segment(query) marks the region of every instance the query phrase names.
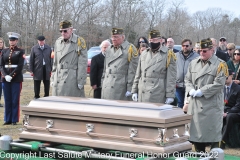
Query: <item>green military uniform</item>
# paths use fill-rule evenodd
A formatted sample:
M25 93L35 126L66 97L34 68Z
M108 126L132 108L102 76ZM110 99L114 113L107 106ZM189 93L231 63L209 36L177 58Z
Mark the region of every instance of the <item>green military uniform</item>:
M53 67L51 81L53 82L52 95L55 96L64 96L81 97L85 97L84 87L83 87L79 90L78 85L80 85L84 86L86 82L87 72L86 67L87 69L87 55L86 44L83 38L76 35L72 33L72 35L70 39L66 42L64 41L63 37L58 38L55 43L54 50L55 51ZM60 23L60 28L63 29L71 26L70 22L67 21L66 23Z
M110 48L109 47L106 51L104 66L102 81L102 99L123 100L131 100L131 96L127 97L125 95L127 91L131 91L132 86L138 62L138 55L137 50L134 45L125 40L118 48L114 48L113 44ZM112 34L120 34L124 33L122 29L115 29L115 28L112 30Z
M186 92L186 97L189 97L188 114L193 116L191 121L190 128L190 136L189 140L194 143L194 142L201 143L211 142L212 143L221 141L222 135L221 133L223 120L222 122L224 101L223 96L223 88L225 84L226 77L228 74L226 63L213 54L212 57L205 61L202 60L201 57L194 59L190 64L185 78ZM210 39L206 39L201 41L201 49L210 48L212 47L212 43ZM200 89L202 93L202 97L194 97L189 95L192 89Z

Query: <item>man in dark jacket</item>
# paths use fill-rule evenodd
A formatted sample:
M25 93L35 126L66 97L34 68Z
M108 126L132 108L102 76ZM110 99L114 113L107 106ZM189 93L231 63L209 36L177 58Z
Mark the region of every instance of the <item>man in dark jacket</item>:
M217 49L217 40L215 38L211 38L212 44L213 44L214 54L219 58L225 61L226 63L228 61L228 57L226 53L222 52L222 51Z
M52 68L51 57L51 50L50 46L46 45L45 42L45 37L43 36L39 36L38 39L38 44L32 47L30 57L29 67L30 67L31 76L33 76L34 82L34 89L35 95L34 97L35 99L40 98L40 88L41 82L43 79L44 89L44 97L45 97L49 96L50 80Z
M101 84L101 79L103 71L104 65L105 54L106 50L111 44L108 40L106 40L102 42L100 46L101 50L101 53L93 57L91 61L90 74L90 80L92 88L94 91L94 98L101 98L101 89L102 91Z
M224 96L225 102L223 118L222 140L221 144L221 148L224 149L225 147L225 143L228 143L229 139L229 134L235 123L239 123L240 121L240 86L232 81L232 72L229 68L229 76L226 80L226 83L224 89Z

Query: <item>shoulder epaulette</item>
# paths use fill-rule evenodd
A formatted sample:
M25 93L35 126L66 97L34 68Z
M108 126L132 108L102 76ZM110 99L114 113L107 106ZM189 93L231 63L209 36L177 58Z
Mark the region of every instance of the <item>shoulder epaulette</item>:
M217 75L218 73L219 75L220 71L224 71L223 72L227 78L229 76L228 69L228 67L226 63L224 62L220 62L220 63L217 70Z
M176 62L176 58L177 59L175 54L172 50L168 50L168 54L166 67L168 68L168 67L170 63L172 57Z
M138 52L136 48L133 44L130 44L130 46L128 50L128 61L130 62L132 57L137 57L138 56Z
M78 46L78 50L77 51L79 56L81 52L80 53L81 48L84 49L86 49L86 44L85 40L81 37L78 37L78 43L77 41Z

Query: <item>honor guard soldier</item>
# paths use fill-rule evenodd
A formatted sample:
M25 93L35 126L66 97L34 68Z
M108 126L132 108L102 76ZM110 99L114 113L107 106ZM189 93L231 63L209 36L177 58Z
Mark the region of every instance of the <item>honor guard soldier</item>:
M134 81L132 89L132 94L133 92L132 99L135 101L144 102L161 103L165 103L169 104L174 101L176 86L176 77L177 73L176 66L176 57L173 51L168 49L166 46L162 46L160 42L161 42L161 36L159 30L152 30L149 34L149 41L150 47L141 54Z
M112 31L112 45L106 51L103 75L102 80L103 78L102 87L102 99L123 100L131 100L131 90L138 62L138 54L137 50L134 45L125 40L125 36L122 28L113 28Z
M85 40L81 37L80 37L73 33L72 23L67 20L63 20L65 21L60 22L60 31L62 36L56 40L54 48L54 58L52 74L51 80L52 92L52 96L64 96L81 97L85 97L84 86L86 82L87 72L87 52Z
M10 47L2 50L1 60L0 64L1 64L2 83L4 96L5 105L4 120L5 121L4 125L10 125L8 124L16 125L17 122L19 122L19 109L20 95L23 78L22 71L24 63L24 50L21 49L17 47L18 40L20 36L20 34L12 32L8 32L7 34L9 38L9 43Z
M185 104L188 104L187 114L192 115L190 126L190 136L189 141L194 144L196 152L205 152L205 147L209 144L211 144L211 148L219 148L219 143L222 138L222 130L223 120L222 120L224 109L223 89L225 84L226 77L228 76L228 68L225 62L217 57L214 53L212 42L210 38L201 40L200 45L200 56L190 62L187 73L185 77L186 92L185 93Z

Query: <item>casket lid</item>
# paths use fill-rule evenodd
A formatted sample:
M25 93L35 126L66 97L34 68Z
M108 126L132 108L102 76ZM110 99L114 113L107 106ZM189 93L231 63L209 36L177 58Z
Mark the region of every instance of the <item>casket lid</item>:
M177 121L189 120L192 117L183 113L182 109L178 108L174 108L170 105L163 104L157 103L142 103L130 101L119 101L100 99L87 98L71 97L63 97L49 96L51 97L46 97L31 101L28 106L22 107L22 111L28 111L41 113L48 113L62 115L70 115L90 117L98 117L102 118L115 119L126 120L147 122L162 123L167 123Z

